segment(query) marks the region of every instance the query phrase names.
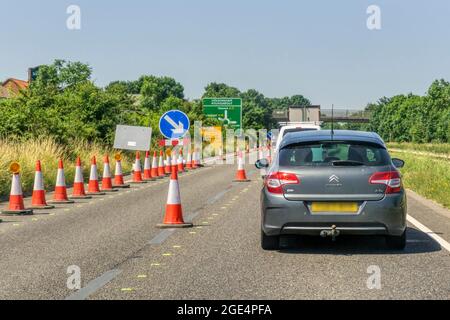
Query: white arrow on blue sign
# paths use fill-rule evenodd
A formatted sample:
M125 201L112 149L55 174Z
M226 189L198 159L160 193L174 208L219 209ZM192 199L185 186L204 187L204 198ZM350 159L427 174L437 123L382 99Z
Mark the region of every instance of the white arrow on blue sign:
M169 139L175 139L184 137L188 131L190 127L190 123L189 119L187 115L181 111L177 110L171 110L162 115L159 122L159 128L162 135Z

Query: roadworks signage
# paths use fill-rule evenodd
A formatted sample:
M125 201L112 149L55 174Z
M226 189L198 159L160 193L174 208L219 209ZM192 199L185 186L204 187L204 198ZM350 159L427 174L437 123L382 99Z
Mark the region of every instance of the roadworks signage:
M190 126L190 122L188 116L184 113L178 110L171 110L162 115L160 119L159 126L160 131L163 136L169 139L176 139L184 137L189 130Z
M127 126L123 125L117 125L116 130L114 144L115 149L131 150L140 151L149 151L152 133L152 129L149 127Z
M216 119L222 122L224 126L233 129L242 129L242 99L238 98L203 98L203 111L207 118L211 118Z

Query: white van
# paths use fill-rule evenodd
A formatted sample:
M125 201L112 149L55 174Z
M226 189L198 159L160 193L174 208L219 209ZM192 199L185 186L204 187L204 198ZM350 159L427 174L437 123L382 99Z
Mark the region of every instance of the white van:
M321 130L320 123L321 122L287 122L285 123L280 123L281 127L279 130L278 136L276 137L276 141L275 145L272 145L272 146L274 153L277 153L281 142L284 136L288 133L293 132L308 131L312 131Z

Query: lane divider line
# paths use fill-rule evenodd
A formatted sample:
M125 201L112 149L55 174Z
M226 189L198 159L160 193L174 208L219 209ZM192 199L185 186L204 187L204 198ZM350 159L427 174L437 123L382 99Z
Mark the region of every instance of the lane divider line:
M407 214L407 221L414 225L416 227L420 230L425 233L435 241L443 248L449 252L450 254L450 243L449 243L435 233L430 229L411 216Z
M175 229L165 229L158 233L154 238L150 240L149 244L154 245L159 245L163 243L168 237L174 233Z
M94 293L99 289L104 286L118 276L123 270L114 269L105 273L99 277L89 282L87 285L65 299L66 300L83 300L87 299L90 295Z

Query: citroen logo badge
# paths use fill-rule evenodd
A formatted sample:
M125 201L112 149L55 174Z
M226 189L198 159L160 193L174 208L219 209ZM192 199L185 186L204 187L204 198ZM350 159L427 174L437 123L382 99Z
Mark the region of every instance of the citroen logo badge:
M339 177L333 174L333 175L329 177L329 183L334 183L332 182L336 183L339 183L340 181Z

